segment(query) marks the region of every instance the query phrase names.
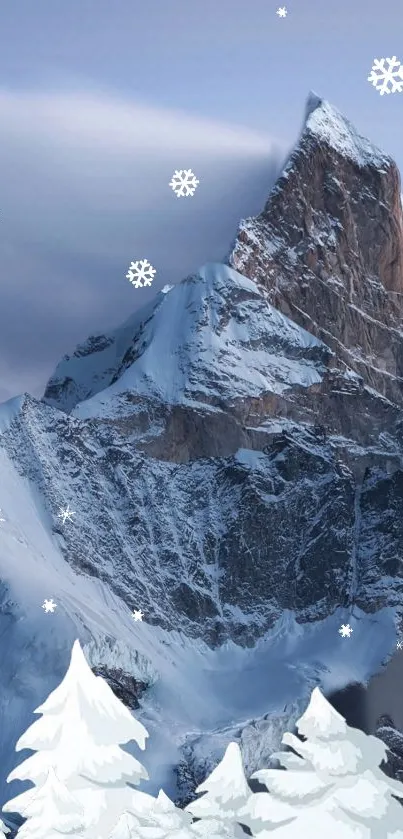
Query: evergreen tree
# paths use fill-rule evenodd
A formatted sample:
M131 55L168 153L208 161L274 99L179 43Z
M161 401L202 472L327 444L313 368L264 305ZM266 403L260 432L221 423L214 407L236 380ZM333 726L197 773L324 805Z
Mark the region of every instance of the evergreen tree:
M33 790L29 790L31 797L27 802L25 792L13 800L13 805L17 810L19 806L18 800L22 798L25 803L24 810L18 810L27 819L18 832L18 839L60 839L64 836L85 836L84 829L84 816L83 809L78 801L70 794L65 786L59 781L54 770L50 769L44 783Z
M292 748L293 752L275 754L284 769L263 769L252 775L269 789L267 805L268 814L272 804L288 805L295 816L288 824L279 825L275 832L276 839L299 839L303 836L323 835L328 839L403 839L403 809L396 797L403 799L403 785L387 777L379 768L380 763L387 759L386 747L379 739L348 726L342 716L336 712L323 696L319 689L315 688L306 711L297 723L298 734L306 740L289 733L284 734L282 743ZM265 839L272 835L270 821L250 818L248 824L254 836Z
M10 830L4 823L0 818L0 839L4 839L6 836L10 831Z
M186 808L196 818L207 821L214 820L214 824L206 825L206 830L209 826L212 831L217 831L218 823L222 823L222 829L233 830L234 835L242 837L244 833L238 824L238 812L246 803L250 796L251 792L245 777L241 754L238 744L232 742L228 746L222 760L203 783L196 788L196 793L205 793L202 797L190 803ZM205 828L201 825L196 829L200 836Z
M134 792L128 784L137 785L142 778L148 779L147 770L132 756L119 747L133 740L144 750L147 731L131 714L114 694L104 679L93 674L77 640L74 644L69 668L62 682L36 710L42 717L34 722L17 742L16 750L27 749L36 750L34 754L13 770L7 780L29 780L39 789L45 782L50 769L54 769L60 782L68 788L69 792L83 807L87 839L97 839L101 836L108 836L118 818L127 807ZM19 812L23 817L30 806L33 790L29 789L6 804L4 810L8 812Z

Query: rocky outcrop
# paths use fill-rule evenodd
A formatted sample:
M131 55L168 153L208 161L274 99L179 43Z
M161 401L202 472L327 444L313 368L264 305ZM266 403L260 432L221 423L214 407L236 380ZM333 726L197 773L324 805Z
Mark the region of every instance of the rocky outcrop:
M100 666L93 669L94 674L102 677L106 680L116 696L131 710L135 710L139 708L139 699L149 685L133 677L132 675L125 672L120 668L108 668L104 666Z
M312 95L308 104L306 121L299 141L260 215L242 222L228 263L235 269L255 280L267 291L270 302L297 323L322 340L334 351L337 361L342 362L362 376L365 383L395 403L403 404L403 228L399 173L394 162L357 134L351 124L326 102Z

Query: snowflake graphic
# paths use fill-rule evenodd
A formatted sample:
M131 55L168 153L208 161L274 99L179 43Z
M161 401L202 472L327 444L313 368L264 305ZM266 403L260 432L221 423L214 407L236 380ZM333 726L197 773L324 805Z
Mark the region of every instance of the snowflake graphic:
M339 634L343 637L350 637L353 631L352 627L348 624L346 625L342 625L339 630Z
M131 263L126 276L136 289L137 288L151 286L156 271L146 259L145 259L134 262Z
M199 184L199 179L198 181L191 169L186 170L175 170L174 174L169 185L178 197L184 197L193 196L196 189Z
M396 645L397 649L399 650L403 649L403 641L398 641Z
M394 55L392 58L375 59L370 74L367 79L381 95L403 91L403 66Z
M57 604L55 604L52 598L48 599L45 599L43 604L42 607L45 611L45 614L49 612L53 613L56 608L57 608Z
M142 620L144 616L141 610L134 610L132 614L132 618L137 622L138 621L142 621Z
M67 507L63 509L64 508L60 508L60 511L57 517L61 518L63 522L63 524L67 521L65 520L71 519L75 514L75 512L70 510L69 505L67 505Z
M287 10L286 7L279 7L276 13L279 17L280 18L285 18L287 14Z

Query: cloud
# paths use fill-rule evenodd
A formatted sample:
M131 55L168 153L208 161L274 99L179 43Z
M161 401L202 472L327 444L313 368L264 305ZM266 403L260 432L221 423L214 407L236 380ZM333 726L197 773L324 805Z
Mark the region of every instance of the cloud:
M224 259L241 217L258 211L263 205L284 152L274 140L247 129L126 100L101 92L9 92L0 90L2 185L0 217L4 247L0 262L0 400L26 389L38 395L60 356L92 332L113 327L167 283L176 282L206 261ZM158 271L151 291L134 290L125 278L129 261L146 257ZM168 186L174 169L191 167L201 182L192 199L178 199Z

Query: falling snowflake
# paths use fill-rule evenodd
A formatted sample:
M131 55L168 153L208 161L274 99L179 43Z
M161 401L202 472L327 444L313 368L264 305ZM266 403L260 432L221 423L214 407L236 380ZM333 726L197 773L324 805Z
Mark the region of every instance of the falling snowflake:
M144 615L143 614L141 610L136 611L135 609L132 614L132 618L137 622L138 621L142 621Z
M45 599L43 604L42 607L45 611L46 613L51 612L52 614L57 607L57 604L55 604L52 598L48 599Z
M353 631L352 627L348 624L346 625L342 625L339 630L339 634L343 637L350 637Z
M63 522L63 524L67 521L65 520L71 519L75 514L75 512L70 510L69 505L67 505L67 507L63 509L64 508L60 508L60 511L57 517L61 518Z
M0 507L0 522L4 522L6 521L2 516L2 514L1 516L2 511Z
M184 197L193 196L199 182L195 176L191 169L187 170L176 170L169 185L178 197Z
M148 286L151 286L156 271L146 259L145 259L134 262L131 262L126 278L133 284L135 288L140 288Z
M394 55L392 58L375 59L370 74L367 79L378 90L381 95L403 91L403 66Z
M396 646L398 650L399 650L403 649L403 641L398 641Z
M279 17L280 18L285 18L287 14L287 10L286 7L279 7L276 13Z

